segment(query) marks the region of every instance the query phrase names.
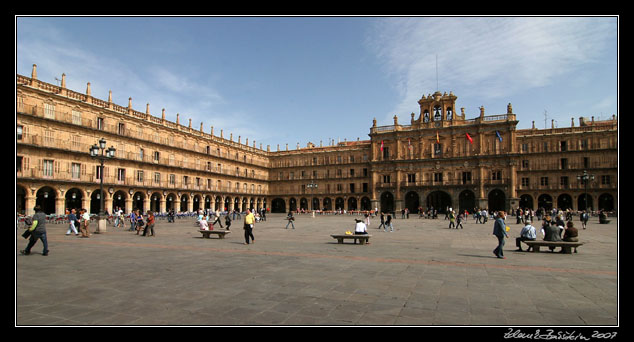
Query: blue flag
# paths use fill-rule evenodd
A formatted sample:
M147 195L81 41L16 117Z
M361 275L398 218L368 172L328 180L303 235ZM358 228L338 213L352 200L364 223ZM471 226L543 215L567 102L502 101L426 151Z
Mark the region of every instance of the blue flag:
M502 138L499 132L500 131L496 131L496 135L500 142L502 142Z

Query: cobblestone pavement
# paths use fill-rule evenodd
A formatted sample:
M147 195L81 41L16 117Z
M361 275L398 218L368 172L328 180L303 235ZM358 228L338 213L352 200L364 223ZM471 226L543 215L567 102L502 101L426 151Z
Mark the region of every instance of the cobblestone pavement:
M471 218L458 230L448 229L448 221L420 219L414 216L409 219L395 219L395 232L378 231L379 219L372 219L369 230L372 237L369 245L339 244L330 235L354 229L354 216L297 216L294 229L285 229L284 214L273 214L254 228L255 244L245 245L240 220L236 221L225 239L203 239L191 219L181 219L173 223L157 220L156 237L145 237L109 226L106 234L94 234L88 239L65 235L66 225L48 224L49 256L41 256L42 245L39 241L27 257L18 252L26 246L20 230L16 232L16 264L15 325L439 325L518 326L531 325L612 326L618 324L617 269L618 265L617 218L603 226L593 217L586 230L580 230L580 240L585 243L574 255L548 252L532 253L516 251L515 240L521 228L510 215L507 223L511 228L504 250L507 259L496 259L492 252L498 241L492 234L493 222L475 224Z

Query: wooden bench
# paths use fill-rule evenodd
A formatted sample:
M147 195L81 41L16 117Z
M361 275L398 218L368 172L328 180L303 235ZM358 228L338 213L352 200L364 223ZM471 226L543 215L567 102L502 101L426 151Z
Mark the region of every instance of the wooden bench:
M198 231L202 234L203 238L210 238L211 234L213 234L218 235L219 239L224 239L225 235L231 232L227 230L200 230Z
M574 248L574 252L577 253L577 247L584 244L581 242L577 242L555 241L521 241L524 243L533 248L533 252L539 252L541 246L552 247L561 247L563 253L568 254L572 254L572 248Z
M371 235L362 234L354 235L348 235L342 234L344 235L332 235L330 236L337 240L339 244L343 244L344 239L352 239L354 240L354 244L356 244L357 239L361 245L367 244Z

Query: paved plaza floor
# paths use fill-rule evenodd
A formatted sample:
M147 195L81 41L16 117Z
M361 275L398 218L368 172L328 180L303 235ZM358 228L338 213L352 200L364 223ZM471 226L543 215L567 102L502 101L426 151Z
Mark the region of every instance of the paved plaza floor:
M498 240L492 235L493 223L477 224L470 218L461 230L448 229L448 221L441 219L395 219L393 232L378 230L379 218L371 219L369 245L339 244L330 236L354 229L354 216L297 216L294 229L285 229L284 214L273 214L254 227L255 244L245 245L241 221L236 221L225 239L203 239L191 219L180 219L173 223L157 220L155 237L145 237L109 226L106 234L93 234L89 239L65 235L66 225L48 224L49 256L41 256L42 245L39 241L27 257L18 252L26 246L21 229L16 232L15 325L370 325L585 326L613 326L618 324L618 266L617 219L603 226L593 217L586 230L580 229L580 240L585 243L575 254L516 252L515 241L522 227L509 215L507 223L511 228L504 252L506 259L498 259L492 254Z

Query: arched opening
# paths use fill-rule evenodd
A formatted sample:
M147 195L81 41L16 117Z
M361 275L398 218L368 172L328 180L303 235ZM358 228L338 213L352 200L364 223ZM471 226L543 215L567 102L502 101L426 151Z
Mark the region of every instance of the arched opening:
M438 211L438 213L445 213L448 208L452 207L451 196L447 193L443 191L435 191L430 193L427 197L427 208L432 208L432 207Z
M410 213L417 213L420 206L419 194L415 191L409 191L405 196L405 205L408 209Z
M271 207L271 212L274 213L285 213L286 211L286 205L284 199L280 198L276 198L272 200Z
M557 203L557 207L560 209L565 211L567 209L572 209L572 205L573 201L571 196L568 194L560 194L562 195L558 196Z
M113 211L119 208L125 212L125 201L127 197L127 194L123 191L119 190L113 194Z
M538 197L538 208L542 208L546 210L551 210L553 207L553 201L551 196L547 194L543 194Z
M82 205L83 193L80 189L74 188L73 188L66 191L65 198L65 208L70 210L71 209L76 209L78 213L81 208L82 210Z
M464 212L465 210L470 213L473 213L476 206L475 195L473 191L469 190L463 190L459 195L459 212L465 213Z
M394 201L394 197L392 193L387 191L381 194L380 199L380 211L386 213L393 213L395 209Z
M365 211L369 211L372 210L371 206L371 202L369 198L367 197L362 197L361 200L361 210Z
M344 199L340 197L337 197L335 201L335 209L338 210L343 210L344 208Z
M589 207L589 210L593 210L594 206L593 205L593 199L591 195L587 194L584 193L579 196L577 202L577 206L578 210L587 210Z
M519 207L523 209L527 208L532 209L534 209L533 204L533 200L532 196L528 195L529 194L525 194L520 196Z
M503 191L499 189L494 189L489 193L488 198L488 206L489 212L502 211L506 211L506 200L505 195Z
M39 205L44 213L51 214L55 213L55 209L56 191L50 187L46 186L37 191L36 196L36 206Z
M356 211L357 209L357 199L354 197L350 197L348 200L348 210L351 211Z
M613 211L614 209L614 198L611 194L605 193L601 195L600 195L598 199L598 206L599 210Z

